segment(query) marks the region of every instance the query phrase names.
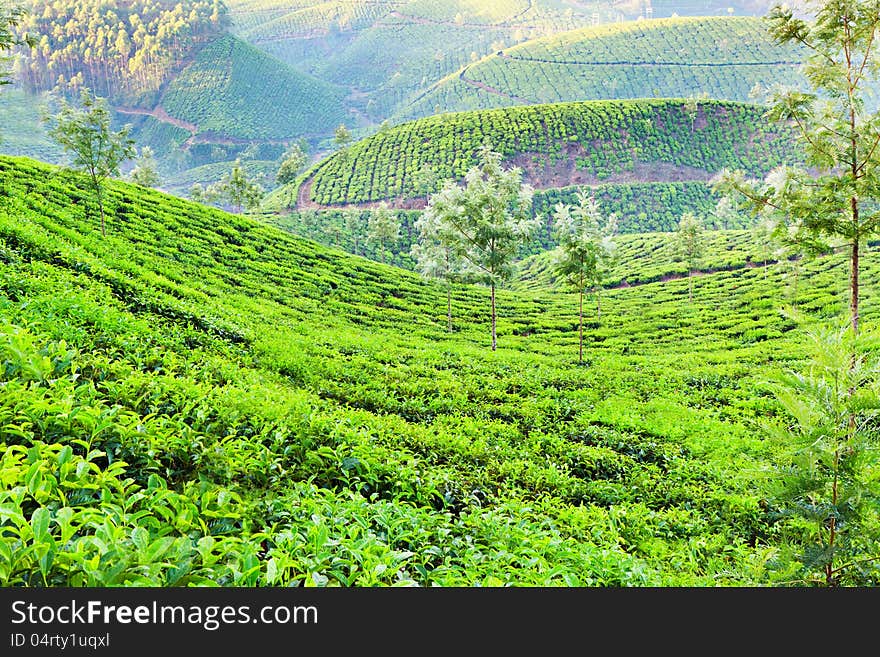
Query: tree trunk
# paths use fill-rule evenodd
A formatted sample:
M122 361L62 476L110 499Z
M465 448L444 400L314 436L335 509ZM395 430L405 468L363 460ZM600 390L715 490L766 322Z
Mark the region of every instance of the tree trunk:
M851 324L854 336L858 334L859 314L859 235L853 238L851 260L851 300L850 304L851 316ZM852 203L855 205L855 198Z
M689 281L689 302L692 303L693 301L693 270L690 270L689 273L688 277Z
M583 288L581 287L579 295L579 364L583 364Z
M94 185L99 207L101 231L102 236L106 236L105 229L105 217L103 205L102 191L102 187L96 176L93 173L92 180Z
M600 289L596 288L595 292L596 296L597 308L597 320L601 320L601 296Z
M496 350L497 343L496 330L496 310L495 287L494 280L491 284L491 335L492 345L491 347L492 351Z

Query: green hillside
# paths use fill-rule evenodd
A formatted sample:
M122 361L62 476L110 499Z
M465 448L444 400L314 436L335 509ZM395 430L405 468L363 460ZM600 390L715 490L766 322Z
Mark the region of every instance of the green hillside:
M228 36L211 43L199 52L194 62L172 81L162 99L161 105L173 117L197 125L199 133L254 140L285 139L330 134L340 123L351 122L344 109L344 91L314 79L285 65L235 37Z
M501 50L465 67L441 81L398 113L401 118L421 117L439 105L446 112L524 104L599 99L656 97L683 97L704 94L716 99L747 101L756 85L766 90L776 84L805 83L799 70L804 48L776 45L768 34L766 25L760 18L740 17L693 17L608 24L551 35Z
M490 2L473 2L466 0L338 0L311 2L296 0L232 0L229 4L234 33L289 65L323 80L348 88L352 93L350 104L375 125L392 115L401 103L407 103L435 82L473 60L496 50L538 36L572 29L590 24L594 11L607 21L623 16L611 3L602 0L574 4L560 0L494 0Z
M72 176L30 160L0 157L0 433L3 486L0 490L0 581L4 585L367 585L756 586L791 580L795 565L783 557L801 534L779 516L752 474L777 456L753 423L778 411L762 384L775 367L799 366L804 344L802 330L778 310L786 303L781 269L746 268L701 276L690 305L685 280L673 280L607 291L602 320L587 326L588 367L576 366L576 301L571 294L501 292L498 352L487 349L487 289L458 286L454 293L455 333L445 330L445 290L408 273L328 249L248 219L120 183L109 186L107 238L101 236L87 198ZM845 310L846 261L829 256L804 267L799 304L810 322ZM862 319L866 328L878 320L876 253L866 248ZM878 584L877 567L868 565L843 584ZM863 531L864 550L876 555L877 520Z
M705 101L689 106L685 100L645 100L565 103L439 115L399 125L358 142L317 164L299 190L299 198L323 206L377 201L425 198L419 172L428 166L437 180L430 192L436 190L444 179L460 179L475 160L475 153L485 141L508 161L523 168L525 180L539 190L581 184L705 181L723 167L741 168L751 174L761 174L782 163L794 161L792 141L786 132L764 122L761 107L729 102Z
M676 251L677 245L672 232L644 232L637 234L623 234L615 237L615 248L616 258L603 283L604 287L611 288L640 285L681 278L688 275L687 265ZM760 266L762 276L766 266L771 273L776 262L772 246L756 243L750 231L742 229L708 231L705 236L706 248L709 257L700 269L700 273L715 271L736 271ZM519 263L511 288L516 290L538 292L553 290L562 292L566 290L566 282L555 274L553 266L558 253L553 248L523 259ZM785 268L780 264L777 269Z
M418 102L429 88L468 65L498 51L536 39L600 24L611 25L644 17L648 3L601 0L497 0L477 2L473 0L229 0L228 5L234 33L286 63L319 78L352 89L351 104L376 124L391 116L415 118L443 111L500 105L489 100L477 106L447 106L441 97L434 103ZM765 0L653 2L653 18L681 15L712 16L733 11L735 15L762 15L771 4ZM478 92L471 86L470 96Z
M34 96L18 89L3 88L0 92L0 153L32 157L47 161L61 161L61 149L49 137L39 115L39 107L49 100L44 96Z

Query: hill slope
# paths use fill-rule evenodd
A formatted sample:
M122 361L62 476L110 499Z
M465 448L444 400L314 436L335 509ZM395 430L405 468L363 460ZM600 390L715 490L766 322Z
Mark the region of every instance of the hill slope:
M444 79L399 112L401 118L419 118L439 106L446 112L528 104L599 99L659 97L684 97L703 94L715 99L748 101L755 85L767 89L778 83L806 85L799 70L805 54L803 48L776 45L769 36L766 24L760 18L737 17L676 18L609 24L561 33L525 42L494 53Z
M445 290L407 273L327 249L250 220L124 184L110 185L108 235L102 238L74 177L33 161L0 157L0 403L3 486L3 585L306 585L754 585L774 582L766 555L787 542L749 472L774 460L773 446L756 433L751 422L776 410L759 386L772 369L802 355L800 331L780 313L780 272L748 269L704 276L689 307L684 280L609 291L602 320L587 329L588 367L576 367L576 300L567 295L500 293L500 349L493 354L486 349L487 290L462 286L454 292L455 333L445 331ZM810 318L829 316L843 308L844 261L827 258L804 271L801 305ZM877 321L877 267L865 271L864 325Z
M638 100L565 103L448 114L413 121L375 134L320 162L310 173L300 190L299 200L328 205L425 198L418 171L429 166L435 177L434 192L445 179L460 179L475 160L475 154L484 142L524 170L524 180L539 189L587 184L706 180L723 167L741 168L753 174L762 173L783 162L794 161L790 132L765 124L761 108L743 104L706 101L689 106L682 100Z
M201 50L192 64L186 68L172 81L162 99L163 108L173 117L197 126L198 132L244 139L291 139L303 136L325 135L343 122L350 121L343 109L344 92L328 84L314 79L285 65L235 37L227 36L213 42Z
M234 33L283 61L323 79L353 89L352 102L374 123L398 114L432 85L479 58L529 40L601 23L610 24L644 17L648 3L599 0L495 0L486 3L469 0L341 0L314 2L301 0L229 0ZM730 9L738 15L761 15L771 4L764 0L742 0L687 2L663 2L653 2L653 16L726 14ZM407 118L435 114L434 104L422 103L417 114L409 111ZM456 109L440 104L440 112Z

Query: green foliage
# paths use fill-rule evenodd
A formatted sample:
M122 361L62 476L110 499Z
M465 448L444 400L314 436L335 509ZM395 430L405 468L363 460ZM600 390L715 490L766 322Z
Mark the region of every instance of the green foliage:
M334 134L333 143L336 148L344 150L353 140L351 133L344 124L341 124L335 129Z
M801 551L783 550L773 566L787 571L793 557L803 583L822 583L827 586L876 584L880 571L877 561L877 505L880 501L877 454L878 444L877 418L880 413L880 372L876 335L853 339L851 326L844 325L842 329L826 329L810 333L811 357L806 372L789 372L772 383L772 390L785 412L784 420L765 424L765 432L780 445L780 460L764 475L770 494L769 501L785 529L801 547Z
M758 106L705 100L699 104L701 118L693 131L683 101L641 99L630 101L602 101L556 104L441 115L402 124L352 144L344 152L327 157L310 171L310 200L323 206L425 196L422 171L427 164L436 176L436 192L443 180L460 180L477 161L480 147L486 142L507 161L523 169L524 180L536 188L635 181L642 177L663 181L672 176L704 181L725 167L740 168L761 176L777 165L799 161L788 127L767 125Z
M583 363L583 293L588 290L595 292L597 303L597 319L601 314L599 291L614 256L613 235L616 229L616 219L614 215L603 217L595 199L582 192L578 198L578 206L567 206L560 203L556 206L553 218L555 229L560 245L555 266L556 274L567 282L578 293L579 299L579 363Z
M806 83L799 69L806 50L801 45L775 43L759 18L707 16L616 22L543 36L492 54L437 83L425 94L399 112L400 117L415 118L431 112L427 110L439 104L446 111L474 110L528 103L549 103L595 99L648 98L682 98L703 92L712 98L745 102L751 100L749 94L755 85L794 84L805 89Z
M442 246L450 248L465 265L466 272L474 279L491 287L491 325L492 351L497 348L495 287L509 280L513 273L512 262L519 248L530 240L539 222L531 217L533 189L522 183L522 171L518 168L505 169L501 164L501 155L484 145L479 152L479 164L466 173L464 187L448 182L440 192L431 197L425 212L427 224L437 224L436 234Z
M200 195L207 202L230 206L236 215L244 209L252 210L259 207L264 192L260 185L250 180L241 164L240 160L236 160L226 175L217 183L210 186L203 192L199 191L195 192L197 196Z
M558 272L575 290L582 292L600 286L613 258L614 252L613 236L616 231L616 215L603 217L595 198L583 192L578 196L578 206L566 206L560 203L556 206L553 218L556 234L560 244L559 254L561 258L558 263Z
M307 145L302 142L295 142L286 150L282 158L276 177L277 182L282 185L293 182L308 162L308 154Z
M34 46L34 40L26 34L19 36L17 31L27 14L22 7L9 7L4 3L0 8L0 85L10 84L8 69L9 58L3 53L10 51L17 46Z
M226 160L194 167L177 173L168 175L163 181L162 188L178 195L185 195L196 183L205 187L220 183L228 174L237 161L247 178L265 189L269 189L273 187L278 166L277 161L269 160L242 160L238 157L231 160Z
M381 257L381 261L385 263L385 247L390 243L396 242L399 236L400 223L396 214L391 211L386 203L380 203L376 210L370 213L368 224L368 230L367 241L375 243L379 246Z
M572 367L575 301L569 294L499 290L498 351L484 348L489 289L461 284L455 291L456 332L448 333L443 305L446 285L307 241L256 221L119 181L107 181L106 205L116 227L103 239L80 177L24 158L0 157L0 478L0 569L11 586L77 583L269 586L761 586L789 580L791 573L764 567L774 555L802 546L801 537L782 531L749 472L779 462L779 448L753 429L755 419L779 416L782 407L761 385L778 368L797 370L805 353L801 328L772 308L781 300L781 271L725 267L755 255L747 230L708 235L705 275L694 308L683 312L684 280L661 280L674 267L667 235L628 235L617 238L619 256L607 283L626 275L653 283L607 289L608 312L601 326L584 326L589 367ZM834 253L804 263L800 311L809 319L831 318L842 308L838 280L846 259ZM874 284L866 285L865 322L880 319ZM863 540L876 540L876 525L866 524Z
M705 230L703 220L692 213L685 213L681 218L675 234L676 247L679 256L687 265L689 276L689 300L693 300L693 274L699 267L704 255L705 243L704 234Z
M246 139L287 139L326 134L345 119L343 107L344 91L300 72L232 36L226 36L212 42L199 51L195 61L174 78L162 99L163 108L172 116L197 125L200 133L217 134Z
M152 149L148 147L144 147L137 159L135 167L131 172L129 176L132 182L144 187L158 187L160 183L160 179L157 170L157 166Z
M36 39L34 52L26 61L19 77L27 90L35 92L57 89L77 94L83 86L92 89L98 94L116 101L135 102L153 94L170 78L178 64L205 43L217 37L228 25L225 5L217 0L181 0L175 3L154 3L147 0L133 0L123 4L101 0L75 0L61 4L47 0L35 0L29 3L30 11L21 23L18 30L30 32Z
M134 142L128 136L130 128L127 126L118 131L111 130L111 118L105 99L95 97L85 88L80 95L80 107L74 106L61 99L60 113L54 119L46 118L54 124L49 134L71 157L70 167L86 176L90 190L98 204L101 220L101 232L105 234L105 216L103 198L103 185L108 178L118 176L120 164L134 155Z
M793 167L777 167L762 181L748 180L742 171L723 171L716 181L716 188L736 196L755 213L767 213L789 226L807 242L826 239L845 241L851 250L850 299L850 319L853 330L857 333L859 322L859 252L862 243L880 230L880 212L875 201L880 191L880 171L876 151L880 136L880 113L868 103L874 95L873 88L879 81L877 69L873 64L875 35L880 26L880 6L873 0L845 2L832 0L815 5L805 19L786 5L775 6L767 18L770 33L778 43L799 43L809 50L804 64L810 93L783 88L772 93L766 115L769 120L797 126L797 137L806 155L804 165L812 169Z

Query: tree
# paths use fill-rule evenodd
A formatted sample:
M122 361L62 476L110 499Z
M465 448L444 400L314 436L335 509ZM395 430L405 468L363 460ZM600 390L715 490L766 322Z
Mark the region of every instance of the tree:
M583 363L583 298L585 291L590 290L596 295L597 317L601 317L600 293L602 281L613 259L615 247L612 237L616 230L617 217L613 214L603 218L598 202L591 196L580 190L577 196L579 205L571 206L559 202L554 209L554 220L556 235L559 244L558 257L553 269L579 294L579 363Z
M517 167L506 169L501 165L501 155L484 146L479 150L479 162L466 173L463 187L449 180L440 192L433 195L425 211L429 221L436 221L443 234L455 240L448 245L467 265L469 275L490 287L491 311L491 347L494 352L497 346L496 307L496 287L511 277L513 260L519 248L530 240L540 224L540 218L531 216L533 188L522 183L522 170Z
M383 201L378 205L377 209L370 213L368 223L368 235L367 240L377 244L379 250L381 262L386 262L385 251L387 245L391 244L397 240L399 235L400 223L399 216L391 211L387 203Z
M741 224L741 215L732 199L728 196L721 196L712 212L712 217L715 229L725 229L738 228Z
M346 149L353 140L352 134L344 124L341 124L335 129L333 142L336 147L341 150Z
M231 206L234 213L241 213L243 208L250 210L258 208L264 194L263 188L249 179L239 160L235 160L231 171L217 183L209 187L206 195L209 196L213 193L220 202L224 202Z
M160 184L160 180L157 170L157 164L151 148L145 145L142 150L135 167L130 174L131 181L141 186L155 188Z
M804 71L812 92L778 89L771 94L766 116L769 120L790 125L804 148L806 167L780 167L763 182L747 180L741 172L723 171L715 181L715 188L726 193L737 193L743 204L754 211L773 210L785 223L802 222L804 236L810 239L842 240L849 248L850 324L857 334L859 326L859 289L860 249L865 240L880 228L880 212L876 200L880 194L880 152L880 117L876 111L869 111L872 90L878 81L876 32L880 26L880 4L875 0L830 0L819 6L809 21L795 16L791 8L775 6L767 16L770 34L778 44L796 43L807 50Z
M306 147L304 142L298 142L291 145L285 152L282 158L276 177L277 182L283 185L294 181L308 161L308 156Z
M82 89L79 108L61 99L61 108L48 134L72 157L71 168L86 175L89 189L94 195L100 211L101 231L105 236L104 183L107 178L119 175L120 164L134 155L134 142L129 138L130 126L126 125L120 131L111 131L111 118L105 99L93 96L87 89Z
M695 123L698 116L700 103L706 101L709 97L708 93L704 91L697 95L692 94L685 100L684 107L685 112L690 122L690 131L693 133L695 129Z
M411 248L411 254L415 260L417 269L424 277L442 280L446 283L447 301L447 330L453 332L452 313L452 286L454 282L466 280L466 266L459 253L454 247L457 237L454 233L446 233L436 214L423 213L415 223L418 234L418 240ZM449 229L448 224L445 229Z
M189 190L189 198L193 201L197 203L206 203L206 189L202 184L198 183L193 183Z
M804 582L813 582L818 573L825 585L876 583L878 576L876 509L880 506L880 484L876 472L876 452L880 446L877 429L880 410L880 368L877 336L855 335L848 320L842 328L820 329L809 334L813 354L806 373L789 372L775 379L770 385L785 414L782 419L762 423L765 433L780 446L772 466L766 473L769 486L769 503L788 531L800 554L789 555L783 546L780 562L784 565L786 556L793 556Z
M346 231L351 237L353 241L353 254L359 255L359 239L362 229L361 212L353 208L343 209L343 220Z
M686 212L681 217L675 234L677 255L684 260L688 268L689 288L689 301L693 302L693 274L698 269L702 258L704 247L704 228L703 223L694 213Z
M2 54L6 51L11 51L15 46L22 45L33 47L37 44L34 39L28 35L18 36L14 29L19 27L26 13L24 9L17 7L9 7L0 4L0 85L9 84L8 62L9 58Z

